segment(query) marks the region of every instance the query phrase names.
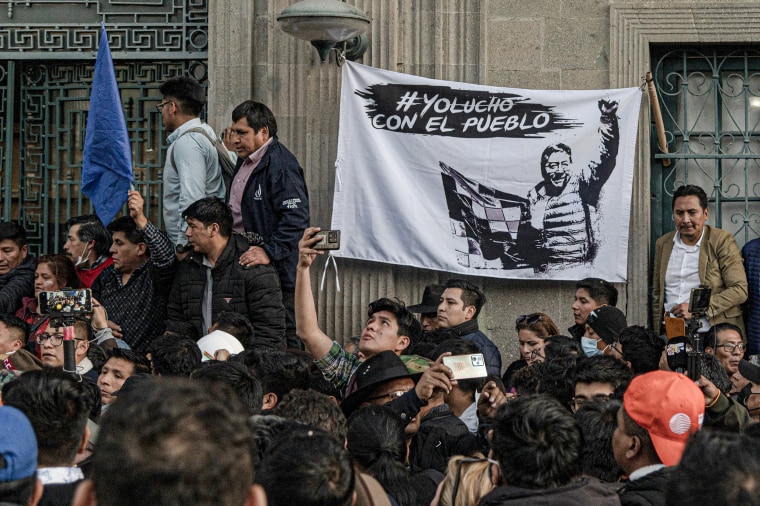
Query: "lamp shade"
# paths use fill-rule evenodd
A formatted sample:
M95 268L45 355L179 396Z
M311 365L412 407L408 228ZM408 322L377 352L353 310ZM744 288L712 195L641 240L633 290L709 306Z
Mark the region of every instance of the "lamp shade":
M334 44L360 35L366 31L370 21L361 9L337 0L302 0L284 9L277 18L281 29L288 34L302 40L324 42Z

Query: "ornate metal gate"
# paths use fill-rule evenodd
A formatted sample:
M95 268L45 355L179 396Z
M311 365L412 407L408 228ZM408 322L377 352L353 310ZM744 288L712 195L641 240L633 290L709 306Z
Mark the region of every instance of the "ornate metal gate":
M732 232L741 246L760 235L760 107L760 48L718 46L707 48L654 48L652 54L653 76L660 100L670 154L664 154L657 148L656 131L652 126L653 165L651 186L653 198L651 236L653 248L655 239L673 228L671 204L673 191L682 184L697 184L707 192L710 203L710 223ZM666 158L671 161L670 167L662 166L661 161Z
M25 1L9 0L7 22L0 25L0 200L0 220L20 219L28 233L31 252L35 254L60 251L66 230L64 224L69 217L92 212L90 202L80 193L81 165L90 91L98 43L99 21L105 21L132 145L137 186L147 200L150 218L161 226L161 184L165 145L160 115L153 106L160 100L159 85L171 76L190 75L202 81L206 80L207 36L208 17L206 0L54 0ZM56 22L40 23L41 18Z

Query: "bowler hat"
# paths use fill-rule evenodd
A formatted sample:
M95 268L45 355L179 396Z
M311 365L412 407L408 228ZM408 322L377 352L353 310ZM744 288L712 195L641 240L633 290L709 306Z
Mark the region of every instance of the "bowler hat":
M426 314L433 313L437 313L437 309L440 302L440 298L446 286L441 285L427 285L424 290L422 300L419 304L413 305L408 307L409 310L414 313Z
M375 388L388 381L401 378L413 378L403 361L392 351L383 351L371 357L361 364L350 380L347 395L341 404L341 408L347 417L365 401L367 397Z

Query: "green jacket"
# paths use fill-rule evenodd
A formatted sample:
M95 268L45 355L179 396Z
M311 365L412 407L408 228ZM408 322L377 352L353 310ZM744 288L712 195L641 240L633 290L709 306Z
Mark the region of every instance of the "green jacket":
M742 317L741 305L746 301L748 294L748 286L741 253L732 234L723 230L705 225L699 259L699 282L712 288L708 317L711 325L724 322L733 324L739 327L744 335L744 325ZM664 308L665 279L669 260L673 247L673 241L676 231L661 236L656 242L653 269L653 286L652 329L656 332L660 331Z

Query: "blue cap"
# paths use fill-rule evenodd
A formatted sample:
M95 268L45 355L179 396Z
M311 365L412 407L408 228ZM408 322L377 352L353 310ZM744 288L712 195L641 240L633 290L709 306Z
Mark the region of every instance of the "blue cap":
M9 482L29 477L36 471L38 450L36 437L32 425L23 413L18 409L7 406L0 406L0 456L4 462L0 463L0 482Z

